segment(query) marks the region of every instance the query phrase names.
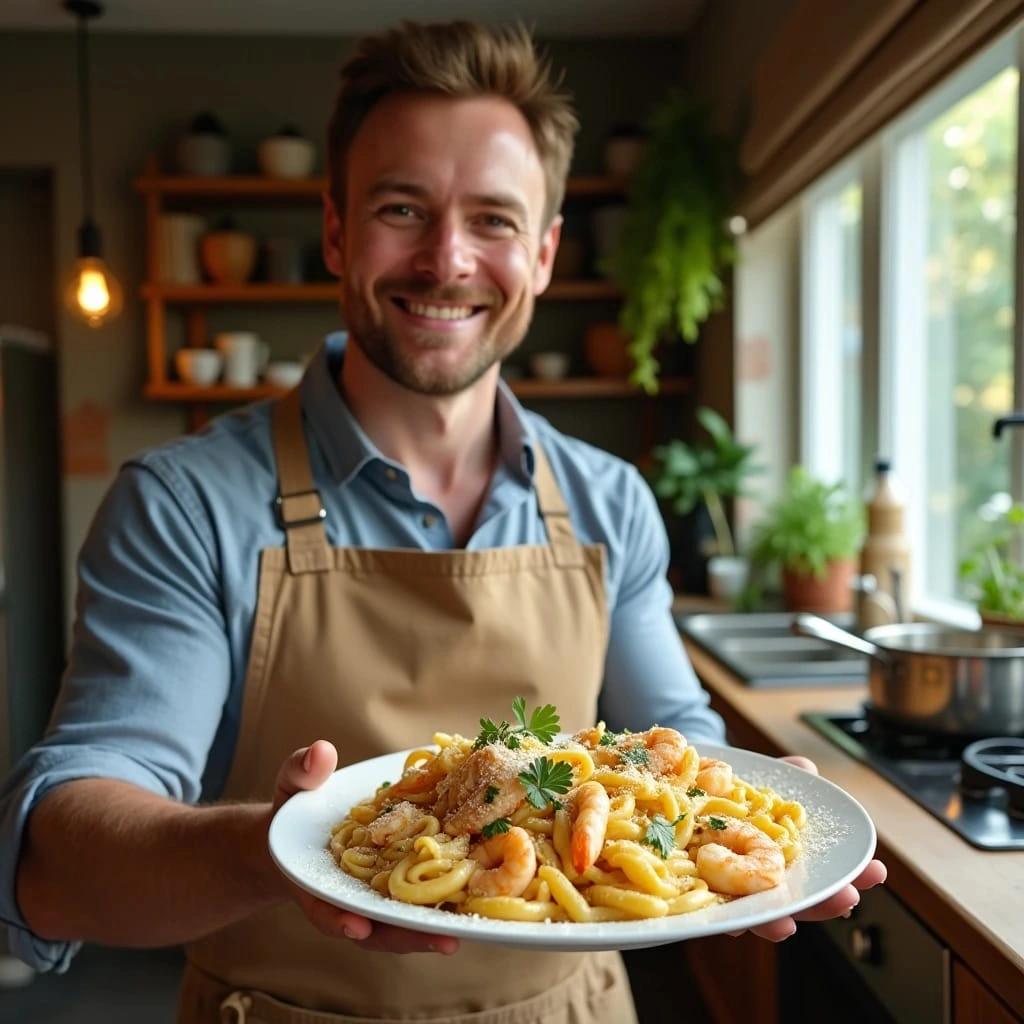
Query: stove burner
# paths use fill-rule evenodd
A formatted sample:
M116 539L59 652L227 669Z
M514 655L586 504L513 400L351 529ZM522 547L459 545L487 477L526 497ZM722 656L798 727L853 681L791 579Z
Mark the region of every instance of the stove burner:
M914 732L877 709L869 705L847 712L804 712L800 718L848 754L879 774L972 845L983 850L1024 850L1024 737L953 736Z
M963 794L975 797L985 797L998 788L1006 791L1008 802L1008 812L1014 816L1024 818L1024 738L1006 737L995 737L973 742L965 748L962 754L960 768L960 789Z

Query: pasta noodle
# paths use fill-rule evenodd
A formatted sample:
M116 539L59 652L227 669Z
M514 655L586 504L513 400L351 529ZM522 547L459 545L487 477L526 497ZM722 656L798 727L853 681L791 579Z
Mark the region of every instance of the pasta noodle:
M690 913L712 904L778 886L798 852L807 814L800 803L735 777L730 764L702 757L676 730L656 727L641 733L608 733L603 723L568 738L557 734L558 717L551 704L535 710L527 721L523 699L512 702L519 726L482 720L482 733L474 739L446 733L435 733L433 746L409 753L401 777L360 802L332 830L329 847L340 869L398 901L506 920L591 922L651 918Z

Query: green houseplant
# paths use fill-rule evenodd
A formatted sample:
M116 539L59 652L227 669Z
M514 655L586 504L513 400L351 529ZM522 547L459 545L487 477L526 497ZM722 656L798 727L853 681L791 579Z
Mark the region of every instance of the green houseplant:
M841 482L827 483L816 478L802 465L791 467L783 493L769 507L763 519L755 525L750 556L760 567L777 566L781 569L783 602L789 610L806 610L824 613L848 611L852 603L851 583L865 531L863 506Z
M648 477L655 495L667 504L672 513L681 517L688 516L703 503L714 531L715 553L707 565L712 594L730 598L746 581L746 560L739 557L726 512L725 501L744 494L748 478L763 468L752 463L755 447L739 442L723 417L711 408L701 407L696 410L696 417L708 436L709 443L690 445L678 438L654 447L651 452L652 464Z
M724 274L735 258L735 243L728 225L738 173L734 142L712 130L709 107L675 90L650 116L643 156L627 193L628 211L616 249L607 259L603 268L623 288L624 298L618 323L629 340L628 351L635 364L630 379L650 393L656 392L659 364L654 351L663 340L695 341L701 324L723 302L725 291Z
M984 624L995 625L1013 624L1018 626L1024 623L1024 567L1014 555L1014 547L1024 541L1024 504L1012 504L998 520L990 537L976 549L973 555L962 562L959 567L960 577L974 586L977 592L976 605Z

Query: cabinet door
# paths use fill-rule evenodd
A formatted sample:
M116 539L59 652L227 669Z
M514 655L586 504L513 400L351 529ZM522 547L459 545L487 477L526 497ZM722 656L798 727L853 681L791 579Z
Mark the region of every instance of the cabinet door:
M1024 1018L1013 1014L960 960L953 960L953 1024L1022 1024Z
M736 937L716 936L691 940L682 945L701 997L717 1024L778 1024L778 997L777 950L774 944L749 934Z

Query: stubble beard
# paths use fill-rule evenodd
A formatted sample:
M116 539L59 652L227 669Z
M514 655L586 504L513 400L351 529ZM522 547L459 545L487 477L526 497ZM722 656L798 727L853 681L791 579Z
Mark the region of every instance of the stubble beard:
M439 397L455 395L471 387L496 363L501 362L517 349L525 337L532 314L532 302L517 316L503 325L487 324L482 336L463 361L457 365L446 367L417 355L436 349L444 349L452 344L447 333L423 329L415 332L416 347L402 344L394 335L382 318L373 316L363 302L345 303L344 313L350 334L350 342L356 344L371 363L391 380L418 394ZM497 307L492 305L489 313L476 315L492 317ZM386 297L380 303L390 302ZM448 301L459 301L453 297Z

